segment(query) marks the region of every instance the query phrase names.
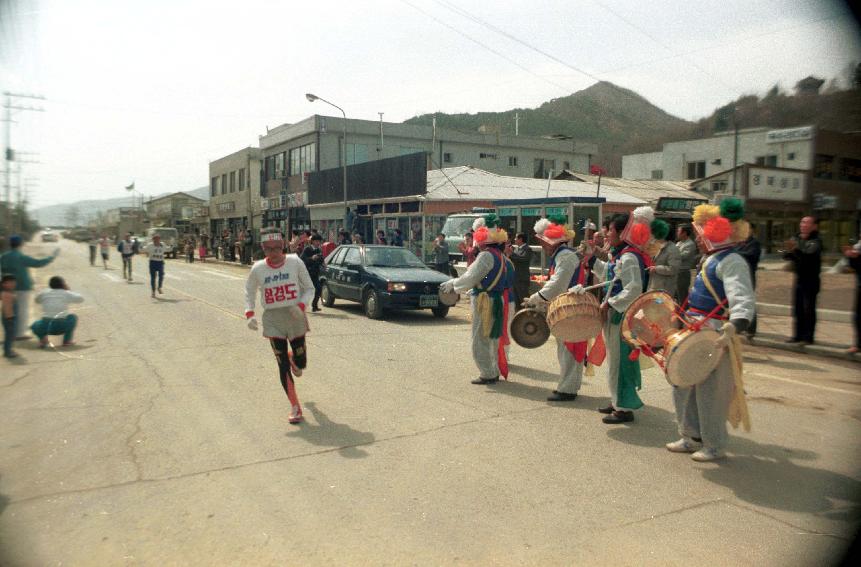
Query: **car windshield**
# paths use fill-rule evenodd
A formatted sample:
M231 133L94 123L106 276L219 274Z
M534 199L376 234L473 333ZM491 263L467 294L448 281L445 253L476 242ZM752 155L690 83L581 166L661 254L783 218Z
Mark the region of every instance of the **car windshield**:
M366 248L365 260L366 266L391 267L425 267L424 263L414 254L408 250L400 248L379 248Z
M150 239L154 236L159 236L163 240L176 238L177 234L176 230L152 230L150 234L148 235L148 239Z
M465 217L451 217L447 218L441 232L448 237L454 236L458 237L462 237L471 230L475 217L469 216Z

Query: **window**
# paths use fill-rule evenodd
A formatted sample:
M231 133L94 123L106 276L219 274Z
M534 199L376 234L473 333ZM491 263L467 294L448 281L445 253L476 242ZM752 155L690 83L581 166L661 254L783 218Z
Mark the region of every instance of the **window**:
M275 178L275 160L274 156L269 156L264 159L265 171L265 178L267 181Z
M518 165L518 161L516 156L509 156L508 159L508 165L511 167L515 167Z
M331 260L328 260L327 263L329 265L340 265L343 259L345 252L345 248L342 247L336 250L333 254Z
M226 194L228 187L227 178L227 174L223 174L221 177L221 195Z
M239 170L238 181L239 187L237 188L241 191L245 189L245 169L243 168Z
M565 170L569 170L571 169L569 161L564 161L563 164L563 169Z
M235 192L236 188L236 173L237 172L234 171L230 172L229 191L231 193Z
M276 178L281 178L286 176L285 165L285 152L274 155L275 166L274 164Z
M861 160L850 158L842 158L840 161L840 169L839 178L842 180L846 180L854 182L861 182Z
M217 188L218 176L211 178L211 194L210 192L211 197L213 197L217 195Z
M789 152L787 155L787 159L788 161L792 161L795 160L796 155L795 152Z
M767 155L766 158L765 162L766 166L772 167L776 167L777 165L777 155Z
M652 170L651 173L651 179L660 180L664 179L663 178L663 171L661 170Z
M289 150L290 162L290 166L289 175L293 176L316 171L316 143L312 143Z
M687 162L687 179L697 179L705 177L705 161L698 161L694 162Z
M716 158L718 159L713 160L712 164L715 165L721 165L722 163L722 159L720 158Z
M364 144L353 144L347 143L347 164L349 165L365 163L369 161L369 157L368 145Z
M480 153L479 155L480 159L497 159L497 154L493 153Z
M344 264L347 266L357 266L361 264L361 258L360 254L359 249L354 247L349 247L346 251L344 258Z
M534 161L534 178L546 178L555 168L555 160L552 160L540 158L536 158Z
M711 185L711 190L714 192L721 192L726 190L727 188L727 182L725 181L721 181L717 182L712 182Z
M815 158L813 171L814 173L814 177L820 179L832 179L834 175L834 156L820 154L816 154Z
M453 160L452 155L451 153L444 153L443 156L443 162L446 163L452 163Z
M774 186L775 178L774 176L767 176L767 180L766 182L768 186Z

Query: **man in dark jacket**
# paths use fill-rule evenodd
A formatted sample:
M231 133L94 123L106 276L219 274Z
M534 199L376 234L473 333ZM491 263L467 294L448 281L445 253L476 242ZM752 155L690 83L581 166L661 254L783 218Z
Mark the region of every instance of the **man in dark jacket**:
M861 279L861 243L854 246L847 246L843 248L844 256L848 259L850 267L855 271L856 281L856 287L854 311L855 339L854 345L849 348L847 352L850 354L855 354L861 352L861 311Z
M786 243L784 258L792 262L795 275L794 298L794 336L786 342L803 342L811 345L814 341L816 319L816 301L820 288L820 279L822 248L822 242L818 235L818 220L812 216L804 216L800 222L798 235Z
M737 248L737 252L746 260L750 268L752 285L754 290L756 289L756 278L758 266L761 255L761 245L755 236L755 228L752 224L750 236ZM757 318L755 314L753 318L745 332L751 339L756 335L756 328Z
M315 312L321 311L319 304L321 293L321 286L319 278L323 263L323 255L321 247L322 237L318 234L312 234L308 243L303 249L300 257L305 264L314 286L315 292L312 304L312 311Z
M515 269L515 278L514 287L516 298L516 305L520 305L525 299L529 297L530 277L530 265L533 252L526 241L526 235L522 232L516 234L510 257Z

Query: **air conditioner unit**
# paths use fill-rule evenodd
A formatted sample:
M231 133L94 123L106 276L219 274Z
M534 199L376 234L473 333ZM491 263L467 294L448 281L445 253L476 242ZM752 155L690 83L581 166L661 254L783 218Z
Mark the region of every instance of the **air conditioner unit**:
M268 210L269 208L269 199L267 198L262 198L260 202L260 206L261 210Z

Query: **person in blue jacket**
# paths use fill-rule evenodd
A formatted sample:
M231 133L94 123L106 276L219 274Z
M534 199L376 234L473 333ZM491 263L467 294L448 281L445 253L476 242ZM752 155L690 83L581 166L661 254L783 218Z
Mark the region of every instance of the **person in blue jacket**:
M38 268L49 264L59 255L59 247L54 251L52 255L45 258L34 258L25 254L21 250L24 241L20 235L12 235L9 240L10 250L0 257L0 274L4 275L9 274L14 276L16 280L16 316L13 332L16 339L26 339L30 337L24 334L29 326L29 309L30 297L33 287L33 283L29 273L29 268Z

